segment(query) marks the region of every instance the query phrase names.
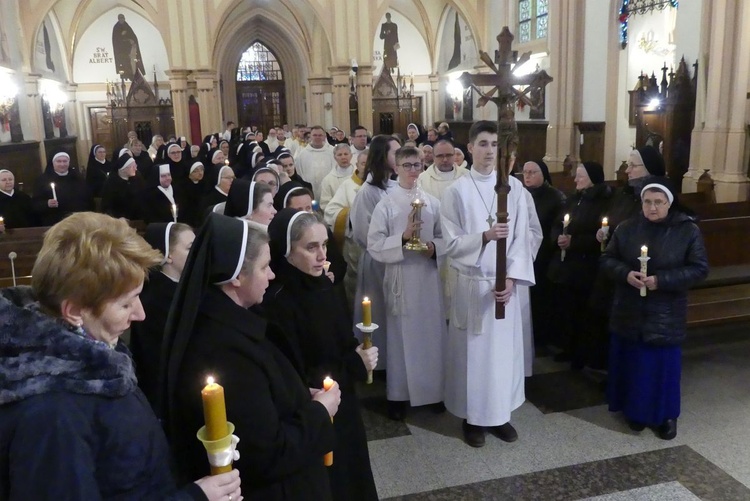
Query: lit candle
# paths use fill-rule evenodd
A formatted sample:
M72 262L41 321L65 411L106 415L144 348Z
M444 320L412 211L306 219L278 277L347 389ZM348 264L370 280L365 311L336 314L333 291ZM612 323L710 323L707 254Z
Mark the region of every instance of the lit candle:
M49 185L51 186L52 194L54 200L57 201L57 197L56 192L55 185L56 184L52 183Z
M225 159L225 166L228 166L229 164L229 160L227 159Z
M603 229L604 228L608 227L608 219L607 217L603 217L601 225Z
M327 274L329 270L331 264L330 261L325 261L323 265L324 270Z
M567 228L569 224L570 220L570 218L569 214L565 214L564 216L563 223L563 228L562 235L565 236L567 235ZM561 261L564 261L566 257L566 249L562 249L561 252Z
M214 382L213 377L208 377L206 386L201 391L206 432L206 439L212 441L219 440L226 437L229 433L227 421L224 393L223 387ZM228 472L232 470L231 464L227 466L219 467L210 466L212 475Z
M371 301L368 297L364 297L362 304L362 321L363 325L367 327L371 326L372 322Z
M563 223L563 227L565 228L569 225L570 219L569 213L564 215Z
M328 391L332 388L334 384L334 380L327 376L324 379L323 383L323 387L324 391ZM333 453L334 452L330 451L324 455L324 465L329 467L333 465ZM333 417L331 417L331 421L333 424Z
M173 219L176 224L177 220L177 206L176 204L172 204L172 209L171 207Z
M645 245L641 247L641 257L648 257L648 249Z
M4 218L0 216L0 225L3 225L4 223Z
M647 276L647 263L649 259L648 254L648 249L645 245L641 247L641 253L639 259L641 265L640 270L641 274L645 277ZM640 288L640 296L644 298L647 294L647 289L645 285Z
M606 243L608 236L608 219L609 218L605 217L602 220L601 225L602 235L603 233L602 240L600 246L601 253L602 252L604 252L606 248Z

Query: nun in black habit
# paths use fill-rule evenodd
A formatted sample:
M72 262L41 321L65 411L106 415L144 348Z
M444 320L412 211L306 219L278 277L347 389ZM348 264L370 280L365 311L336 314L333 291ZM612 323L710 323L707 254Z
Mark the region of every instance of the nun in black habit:
M21 191L15 189L15 178L13 173L6 169L0 169L0 215L3 219L2 225L5 229L20 228L36 226L36 220L29 195Z
M266 293L263 304L268 319L282 327L271 340L291 358L299 358L302 362L300 375L310 387L321 387L324 377L329 376L341 386L342 400L334 425L337 441L333 466L328 469L334 500L378 500L369 458L366 435L354 382L367 380L367 370L372 370L377 362L377 347L364 350L352 333L352 321L342 288L334 286L330 273L325 269L327 233L325 225L317 215L285 208L270 222L269 235L271 239L272 267L276 276Z
M233 465L241 472L243 494L247 499L278 500L331 500L330 486L322 456L335 447L335 436L331 418L338 410L340 391L337 384L327 392L309 388L300 377L300 360L289 360L268 338L276 329L249 308L259 304L273 274L269 267L270 255L266 234L249 227L245 221L211 213L194 242L174 298L165 330L162 401L161 412L181 475L193 479L193 472L209 472L205 449L194 436L204 422L200 392L210 374L224 387L227 419L235 425L240 441L237 447L241 457Z
M149 274L148 280L144 283L140 298L145 314L145 320L131 323L131 338L129 347L132 354L139 386L156 412L157 408L159 385L161 349L169 309L190 249L195 237L190 226L180 223L152 223L146 228L145 239L152 247L160 251L163 256L160 269Z
M228 166L224 166L219 169L219 173L214 186L202 198L199 212L201 216L201 221L209 211L210 213L216 205L226 202L228 194L235 179L234 170Z
M166 222L174 222L175 218L179 222L185 221L184 210L179 210L185 206L180 187L174 184L169 164L162 164L155 167L154 172L158 174L158 178L153 183L151 187L145 189L143 193L143 203L142 212L143 220L147 223Z
M102 212L117 218L123 217L129 220L137 220L142 218L141 209L139 198L143 189L140 179L136 177L137 169L137 164L134 158L126 154L116 159L117 174L110 175L106 181L102 191Z
M34 187L32 199L32 206L41 226L52 226L73 212L93 211L95 207L93 198L88 186L78 171L70 166L70 156L64 152L59 152L52 155L44 173L39 176L34 183Z
M116 158L111 162L106 159L106 148L98 144L93 146L90 152L87 164L86 173L86 182L91 192L94 197L100 197L107 177L115 172L115 168L113 163Z

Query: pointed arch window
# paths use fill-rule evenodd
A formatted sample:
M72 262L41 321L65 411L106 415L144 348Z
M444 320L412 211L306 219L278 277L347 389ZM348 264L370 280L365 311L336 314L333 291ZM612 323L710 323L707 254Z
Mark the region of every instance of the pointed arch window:
M256 41L243 53L238 66L236 80L239 81L266 81L283 80L283 76L281 68L275 56L270 49L260 42Z
M519 0L518 7L518 31L520 43L527 43L539 39L543 39L547 37L548 29L548 22L549 0Z

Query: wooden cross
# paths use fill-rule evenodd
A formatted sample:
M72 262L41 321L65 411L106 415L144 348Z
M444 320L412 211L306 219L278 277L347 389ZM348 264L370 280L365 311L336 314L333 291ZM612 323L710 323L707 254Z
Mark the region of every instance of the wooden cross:
M541 91L553 79L543 70L525 75L515 75L514 71L530 59L531 52L524 53L518 60L511 48L514 37L506 25L497 37L499 48L496 52L494 61L486 52L480 51L480 58L495 74L473 74L465 73L458 79L465 88L473 88L480 96L476 107L481 107L490 102L496 103L498 114L497 182L495 188L497 195L497 222L506 224L508 220L507 199L510 188L508 181L508 167L511 151L511 144L517 144L517 128L515 120L514 106L519 101L529 106L537 105L532 98L532 91L540 91L535 93L541 100L543 95ZM496 264L496 279L495 290L500 291L505 290L506 268L506 243L504 238L497 241ZM504 304L497 302L496 306L495 319L503 319L505 314ZM481 92L480 87L493 87L488 93Z

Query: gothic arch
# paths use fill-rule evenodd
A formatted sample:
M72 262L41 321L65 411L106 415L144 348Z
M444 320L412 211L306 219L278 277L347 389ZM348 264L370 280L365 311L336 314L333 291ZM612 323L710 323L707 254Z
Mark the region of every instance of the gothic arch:
M410 20L422 37L431 58L430 65L432 68L436 63L434 59L436 40L434 32L427 13L421 0L391 0L383 2L376 12L372 20L371 33L371 37L376 36L379 29L379 23L388 10L393 10ZM421 23L415 19L411 19L407 12L409 5L413 5L419 13Z
M443 35L449 21L447 17L451 8L458 12L461 19L467 23L471 32L478 51L482 48L481 39L472 18L467 16L465 12L457 6L455 2L449 0L445 5L441 14L436 35L436 40L432 59L433 65L433 73L438 73L441 69L437 67L439 63L442 46Z

